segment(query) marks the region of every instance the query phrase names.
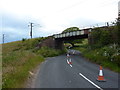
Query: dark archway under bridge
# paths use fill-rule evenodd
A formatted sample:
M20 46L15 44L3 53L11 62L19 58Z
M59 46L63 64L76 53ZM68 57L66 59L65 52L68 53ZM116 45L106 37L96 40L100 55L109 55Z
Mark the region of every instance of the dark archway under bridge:
M65 41L74 40L81 39L88 38L88 34L86 34L84 35L76 36L72 37L68 37L55 39L55 48L58 49L63 49L65 47L63 45Z

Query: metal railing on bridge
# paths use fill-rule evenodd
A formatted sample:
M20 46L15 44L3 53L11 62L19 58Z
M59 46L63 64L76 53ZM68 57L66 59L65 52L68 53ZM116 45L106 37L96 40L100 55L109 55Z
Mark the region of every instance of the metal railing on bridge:
M69 37L82 35L87 34L90 32L91 32L91 28L87 29L84 29L82 30L69 32L57 34L53 35L55 37L53 38L58 38Z

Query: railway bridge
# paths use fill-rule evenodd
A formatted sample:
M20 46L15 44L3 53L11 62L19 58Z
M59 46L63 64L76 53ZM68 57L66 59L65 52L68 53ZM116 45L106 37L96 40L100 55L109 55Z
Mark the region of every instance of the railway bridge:
M56 34L53 35L55 42L55 48L58 49L63 49L63 43L64 41L73 40L87 38L89 38L89 35L92 29L93 28L86 28L88 29L84 29L76 31L68 32L64 33Z

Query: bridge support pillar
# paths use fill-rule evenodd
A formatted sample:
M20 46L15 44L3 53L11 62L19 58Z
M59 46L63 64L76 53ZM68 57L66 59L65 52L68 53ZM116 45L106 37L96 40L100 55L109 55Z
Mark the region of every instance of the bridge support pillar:
M64 45L62 40L55 40L55 47L56 49L60 49L63 50L64 49Z

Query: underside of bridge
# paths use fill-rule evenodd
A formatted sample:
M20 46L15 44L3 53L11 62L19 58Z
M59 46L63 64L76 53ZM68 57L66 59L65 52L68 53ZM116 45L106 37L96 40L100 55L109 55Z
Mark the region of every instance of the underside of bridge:
M85 35L81 35L68 37L56 38L55 41L55 48L57 49L61 49L61 51L64 47L63 43L64 45L64 41L72 40L81 39L88 38L88 34L83 34Z

